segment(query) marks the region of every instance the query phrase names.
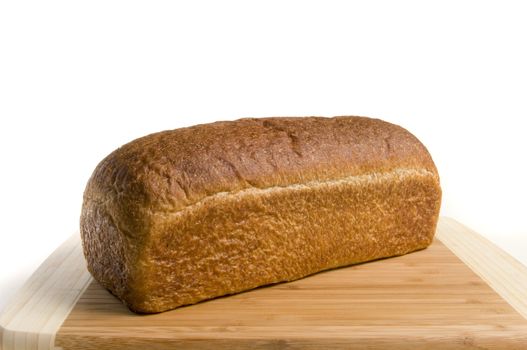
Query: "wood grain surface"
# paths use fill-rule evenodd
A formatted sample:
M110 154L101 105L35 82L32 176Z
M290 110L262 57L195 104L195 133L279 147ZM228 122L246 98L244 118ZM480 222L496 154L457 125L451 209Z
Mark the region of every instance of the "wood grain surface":
M0 316L0 348L5 350L18 349L45 350L54 349L55 337L57 331L79 298L93 279L87 270L84 263L79 234L75 234L63 243L31 276Z
M57 317L65 320L53 335L53 346L64 349L237 349L241 348L268 349L326 348L345 349L527 349L527 269L505 253L477 234L451 219L441 218L434 243L427 249L406 255L324 272L294 282L279 284L205 302L156 315L135 315L92 279L82 292L73 309L64 315L64 308L53 306L54 310L41 307L38 302L33 302L34 310L50 319ZM39 336L39 326L32 326L34 315L26 309L17 316L18 330L11 329L12 313L0 319L10 336L1 339L5 349L50 349L34 342ZM71 253L67 264L85 266L81 253L74 263ZM64 268L55 260L56 270ZM12 339L18 339L16 347Z

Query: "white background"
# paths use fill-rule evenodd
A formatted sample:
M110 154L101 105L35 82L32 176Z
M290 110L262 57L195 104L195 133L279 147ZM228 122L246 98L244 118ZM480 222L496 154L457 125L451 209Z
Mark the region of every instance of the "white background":
M96 164L113 149L143 134L199 123L250 116L359 115L378 117L402 125L418 136L430 151L439 169L444 193L442 215L451 216L480 232L527 265L526 142L527 90L527 12L520 1L362 1L291 1L233 2L224 0L212 2L114 1L43 1L31 3L23 1L0 2L0 228L0 310L39 264L67 237L77 230L83 188Z

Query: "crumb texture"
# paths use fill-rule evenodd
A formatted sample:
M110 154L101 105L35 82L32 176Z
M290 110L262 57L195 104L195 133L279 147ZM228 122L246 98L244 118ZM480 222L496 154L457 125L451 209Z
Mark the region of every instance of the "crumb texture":
M87 185L81 217L81 233L89 270L97 280L135 311L148 313L159 312L223 295L235 293L268 284L297 279L322 270L405 253L424 248L431 243L438 217L441 195L437 170L426 148L411 134L401 127L375 119L359 117L307 117L249 119L200 125L157 133L132 141L112 153L99 164Z

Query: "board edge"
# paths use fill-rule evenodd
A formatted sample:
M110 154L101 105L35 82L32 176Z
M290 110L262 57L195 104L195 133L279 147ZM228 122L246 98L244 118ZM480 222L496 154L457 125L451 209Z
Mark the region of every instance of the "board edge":
M499 295L524 318L527 320L527 267L503 250L482 235L467 227L451 217L441 216L436 232L436 237L471 269L475 273L481 278Z
M23 349L58 350L54 345L56 334L80 297L91 282L92 278L85 265L80 236L77 232L64 241L34 272L5 307L0 317L0 348L4 350Z

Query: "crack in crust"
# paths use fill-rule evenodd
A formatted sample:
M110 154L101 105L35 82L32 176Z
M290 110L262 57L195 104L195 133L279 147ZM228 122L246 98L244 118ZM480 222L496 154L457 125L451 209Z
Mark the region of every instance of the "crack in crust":
M252 185L248 188L234 191L220 192L206 196L198 201L191 204L182 209L174 211L150 211L150 214L165 216L178 215L184 212L194 210L198 207L205 205L220 198L231 197L238 197L241 201L244 195L258 195L280 191L307 189L315 189L319 187L329 187L347 184L372 184L390 180L396 178L403 179L409 177L429 177L439 181L437 174L425 169L398 168L386 173L371 173L331 180L323 181L311 181L303 183L295 183L284 186L278 186L260 187ZM415 201L415 198L412 197L405 199L410 202Z
M271 128L281 132L285 133L289 139L291 144L291 148L294 153L300 157L304 156L303 155L300 149L299 139L297 135L293 132L277 125L268 120L264 120L262 123L263 126L267 128Z
M254 182L243 176L235 165L224 157L218 156L217 159L222 163L226 165L235 175L237 179L244 183L249 187L257 187Z
M182 184L182 182L175 177L169 177L168 180L170 181L174 181L182 191L184 193L184 197L187 202L189 199L189 191L187 187Z

